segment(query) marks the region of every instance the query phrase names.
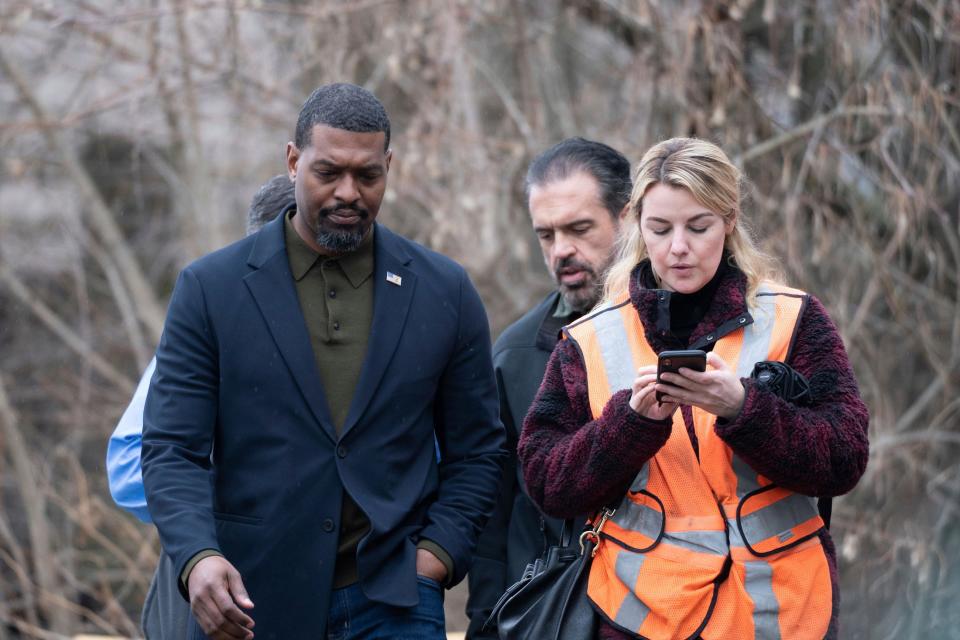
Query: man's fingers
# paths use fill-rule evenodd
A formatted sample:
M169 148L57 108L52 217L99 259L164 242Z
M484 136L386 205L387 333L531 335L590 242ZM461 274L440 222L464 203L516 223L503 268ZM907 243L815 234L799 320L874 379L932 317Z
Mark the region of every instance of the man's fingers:
M192 609L198 623L206 634L213 640L248 640L251 636L247 630L227 620L213 594L204 594L195 601Z
M203 598L197 598L191 605L192 613L202 630L209 635L215 629L215 625L209 613L207 605Z
M213 639L234 640L249 640L253 638L252 628L254 624L254 620L238 607L252 608L253 604L244 587L238 571L222 556L216 555L203 558L195 565L188 578L188 587L191 598L191 608L197 621L206 634Z
M210 635L211 640L249 640L253 637L251 631L237 627L231 623L225 623L225 625L222 626ZM224 626L227 624L232 626Z
M250 627L253 623L252 619L237 607L237 605L226 588L218 588L216 594L216 605L219 610L218 628L234 637L242 638L246 638Z
M244 586L239 572L231 571L228 575L228 589L234 600L239 606L245 609L249 609L254 607L254 603L250 599Z

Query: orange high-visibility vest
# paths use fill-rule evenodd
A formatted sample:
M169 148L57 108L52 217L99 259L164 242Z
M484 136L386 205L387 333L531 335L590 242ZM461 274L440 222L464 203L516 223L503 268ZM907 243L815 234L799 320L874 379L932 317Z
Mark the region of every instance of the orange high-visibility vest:
M714 433L715 416L693 406L692 411L700 456L694 452L680 410L674 413L672 432L665 445L644 465L600 535L588 582L588 596L604 617L621 629L651 640L684 638L808 640L826 635L832 611L832 586L826 557L817 533L824 527L814 498L784 490L755 472ZM565 329L565 336L576 343L585 363L590 410L596 419L614 392L630 387L640 366L655 364L658 358L648 343L636 310L625 295L615 304L606 306ZM718 340L713 350L741 377L748 377L757 361L785 360L807 295L800 291L765 282L758 294L756 307L738 319L741 326Z

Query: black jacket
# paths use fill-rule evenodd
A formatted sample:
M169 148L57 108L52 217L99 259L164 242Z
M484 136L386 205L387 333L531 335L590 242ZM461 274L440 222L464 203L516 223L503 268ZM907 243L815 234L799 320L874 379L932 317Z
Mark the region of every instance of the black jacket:
M526 494L517 459L517 444L525 415L538 390L549 358L558 340L561 327L575 320L577 316L553 317L559 298L559 292L553 292L534 308L506 329L494 344L493 359L500 402L500 417L505 426L509 455L504 464L502 485L496 509L480 537L473 565L468 574L469 594L466 611L470 619L467 639L497 638L495 630L489 628L481 633L480 629L498 599L507 588L519 579L526 565L541 555L547 543L556 544L563 521L543 516Z

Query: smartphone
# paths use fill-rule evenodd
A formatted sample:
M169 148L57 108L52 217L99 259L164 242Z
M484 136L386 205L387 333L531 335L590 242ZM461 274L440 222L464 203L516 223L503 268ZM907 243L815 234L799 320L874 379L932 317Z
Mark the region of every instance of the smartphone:
M680 368L687 368L701 372L705 371L706 367L706 352L699 350L676 350L674 351L664 351L659 354L658 358L657 383L661 382L661 374L665 372L678 373ZM660 402L663 394L659 391L655 393L657 402Z

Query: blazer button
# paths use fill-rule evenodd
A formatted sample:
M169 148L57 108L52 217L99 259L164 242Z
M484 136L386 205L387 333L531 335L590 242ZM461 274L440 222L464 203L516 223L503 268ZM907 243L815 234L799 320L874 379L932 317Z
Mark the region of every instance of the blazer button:
M336 450L337 452L338 457L343 458L347 457L347 449L344 445L339 445Z
M333 531L335 527L333 520L328 518L323 521L322 526L323 530L328 533Z

